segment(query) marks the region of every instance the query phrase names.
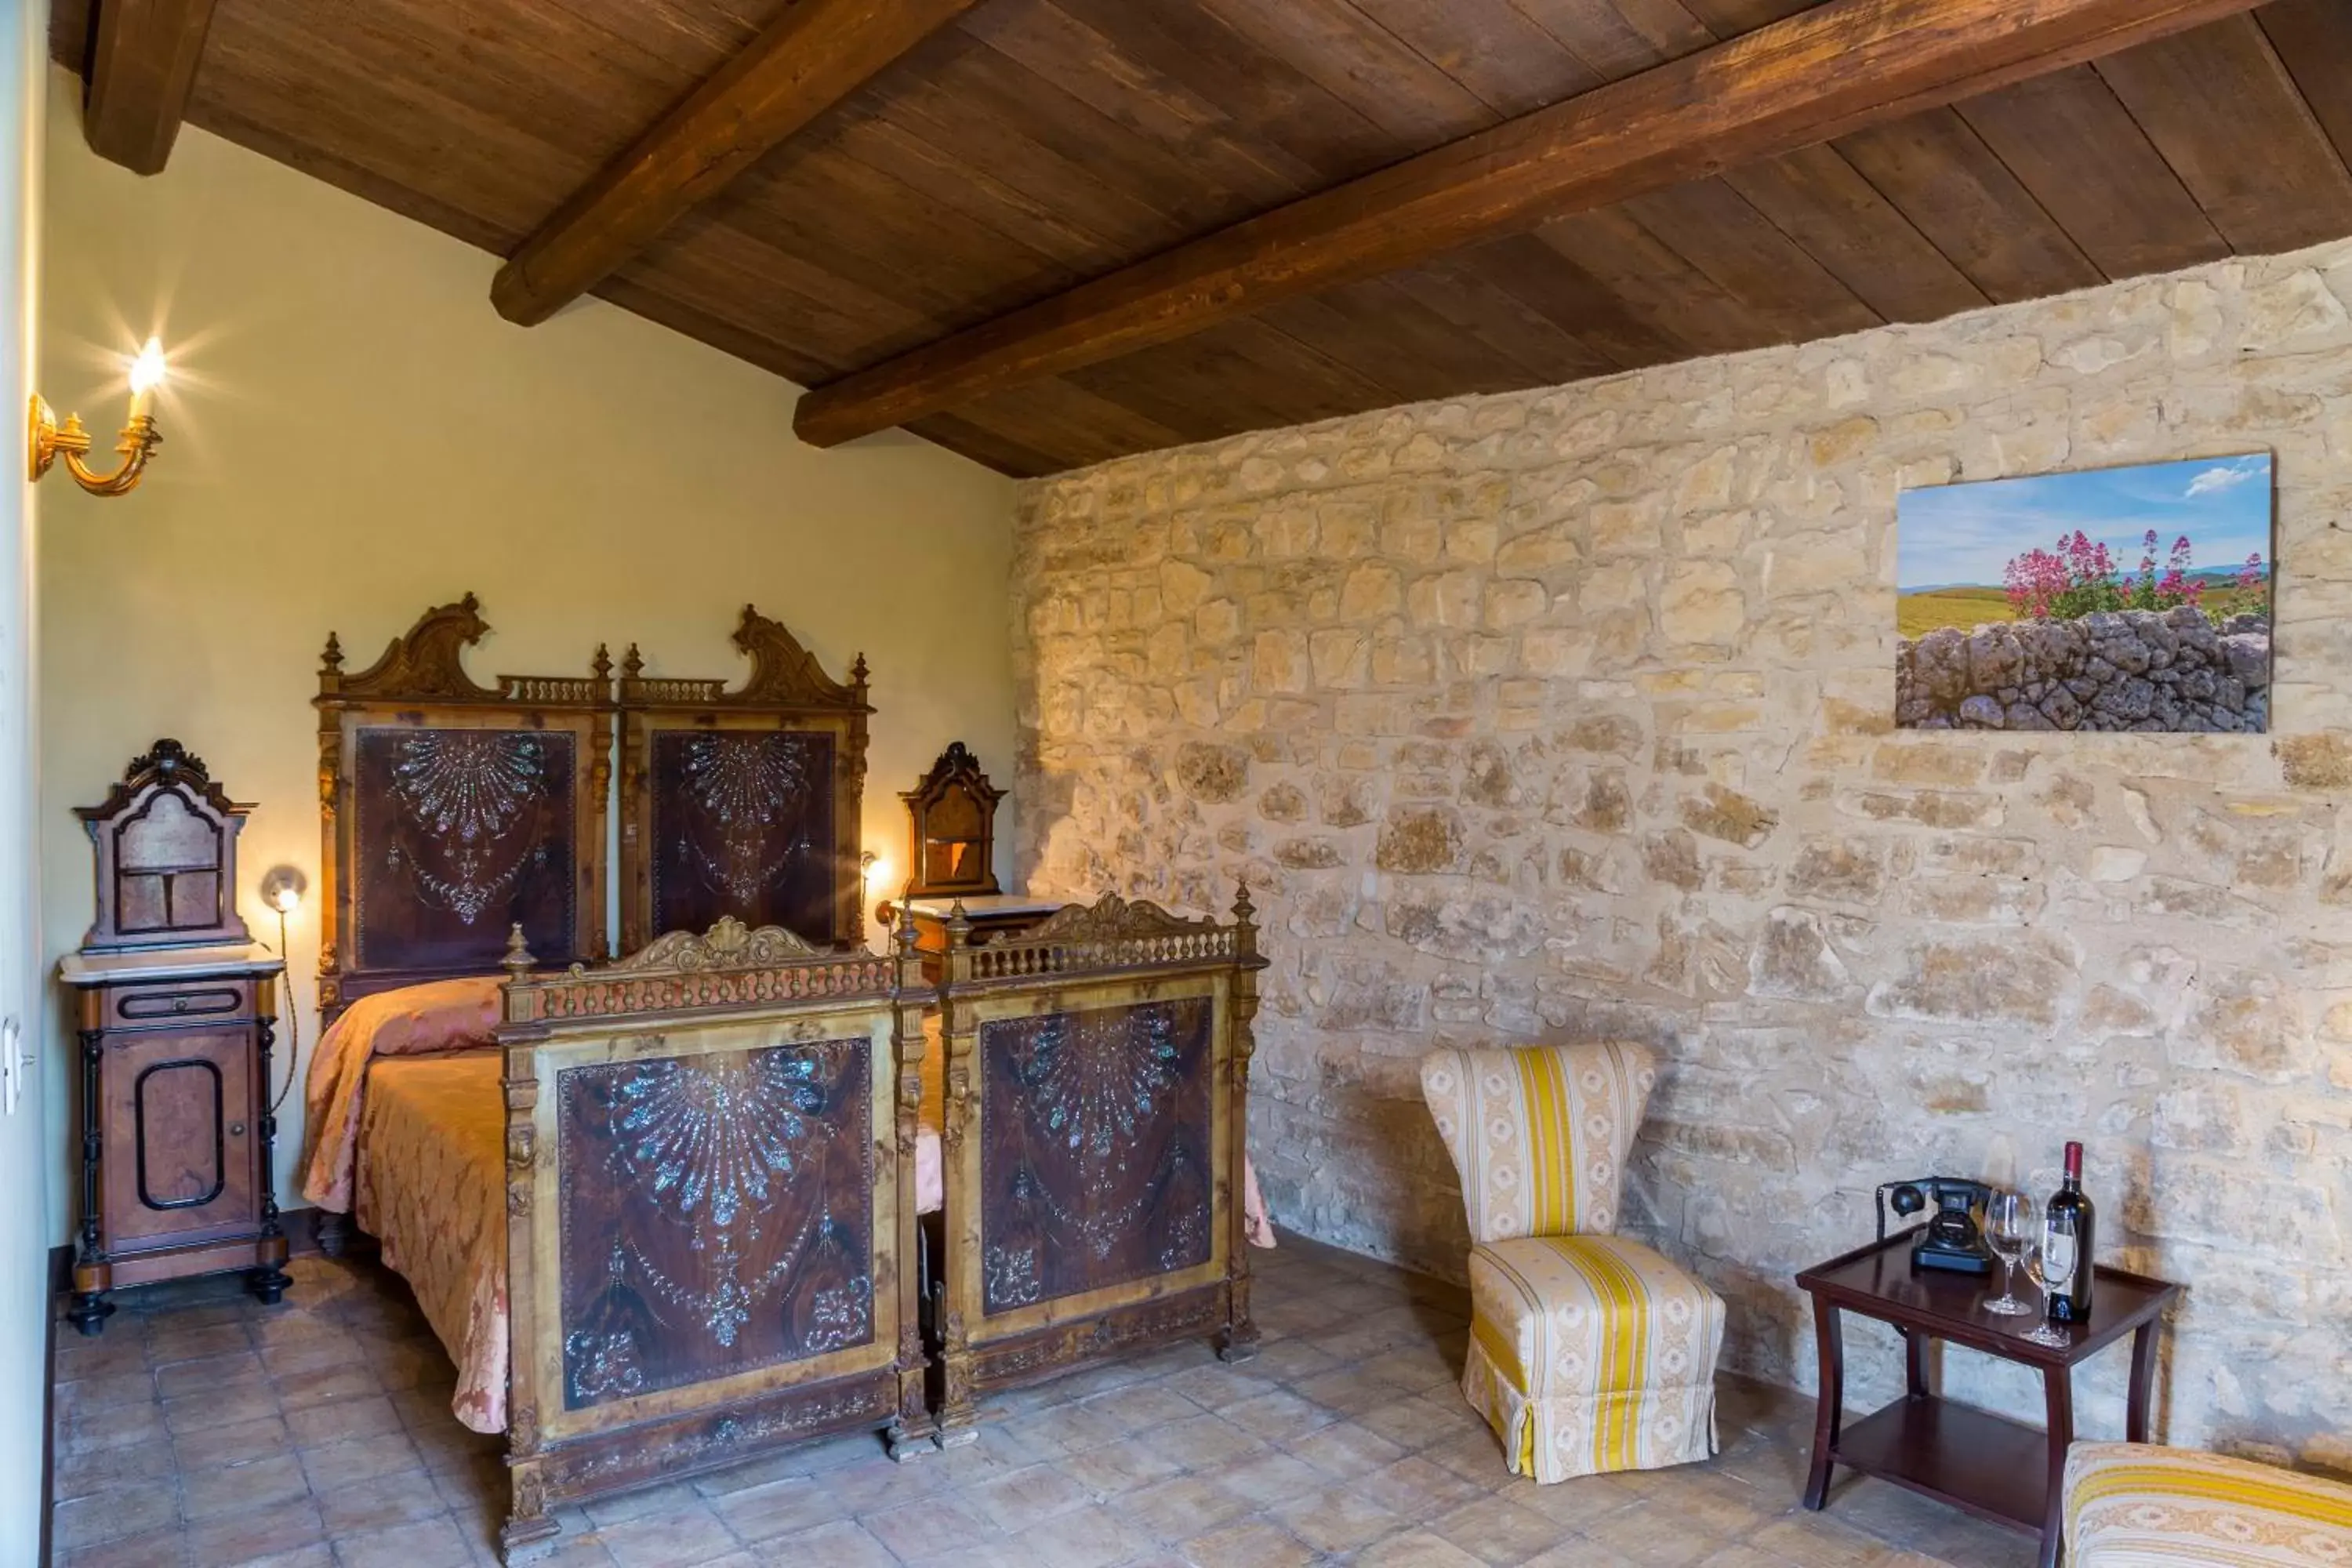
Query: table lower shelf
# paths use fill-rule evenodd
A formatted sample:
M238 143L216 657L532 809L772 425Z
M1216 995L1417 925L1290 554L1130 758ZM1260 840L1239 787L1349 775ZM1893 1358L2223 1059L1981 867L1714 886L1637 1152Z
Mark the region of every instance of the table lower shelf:
M1905 1398L1844 1428L1832 1452L1835 1462L1861 1473L1883 1479L1996 1523L2041 1531L2047 1517L2050 1444L2046 1433L1969 1405L1928 1395Z

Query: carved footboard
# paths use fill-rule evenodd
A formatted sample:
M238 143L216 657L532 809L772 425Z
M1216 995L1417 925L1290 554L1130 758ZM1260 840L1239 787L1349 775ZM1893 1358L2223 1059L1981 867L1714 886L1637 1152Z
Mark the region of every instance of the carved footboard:
M1105 1352L1207 1333L1230 1360L1254 1352L1240 1197L1256 972L1263 967L1245 888L1228 927L1116 899L1069 908L1010 942L973 947L961 915L951 921L940 997L947 1057L943 1141L946 1176L944 1301L940 1319L941 1443L971 1437L975 1393L1046 1374Z
M507 1123L512 1513L503 1535L509 1549L557 1533L551 1510L562 1503L730 1462L823 1432L888 1426L893 1444L929 1437L916 1298L914 1154L923 1035L898 1003L898 960L821 955L789 932L723 921L707 936L669 935L614 967L531 980L519 953L501 1028Z

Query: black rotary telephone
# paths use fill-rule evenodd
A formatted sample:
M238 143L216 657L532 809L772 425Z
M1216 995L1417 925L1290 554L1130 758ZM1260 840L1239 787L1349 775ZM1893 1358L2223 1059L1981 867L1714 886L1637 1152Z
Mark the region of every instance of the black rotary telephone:
M1990 1275L1995 1262L1982 1237L1975 1211L1990 1199L1991 1190L1983 1184L1963 1179L1932 1176L1882 1184L1876 1191L1878 1239L1885 1239L1888 1208L1903 1220L1922 1213L1932 1201L1936 1211L1919 1231L1911 1254L1913 1269L1935 1269L1975 1275Z

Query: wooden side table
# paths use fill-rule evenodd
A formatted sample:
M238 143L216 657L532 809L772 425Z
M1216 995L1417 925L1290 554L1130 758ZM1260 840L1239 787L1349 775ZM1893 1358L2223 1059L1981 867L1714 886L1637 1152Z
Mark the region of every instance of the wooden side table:
M2041 1535L2041 1568L2056 1568L2062 1548L2063 1465L2074 1436L2072 1369L2127 1332L2134 1342L2126 1436L2133 1442L2147 1441L2158 1331L2163 1311L2181 1294L2182 1286L2103 1266L2096 1268L2092 1321L2062 1328L2071 1341L2063 1349L2036 1345L2019 1337L2041 1321L2039 1316L2003 1318L1983 1311L1999 1279L1911 1269L1908 1251L1916 1232L1906 1231L1808 1269L1796 1279L1812 1300L1819 1346L1820 1388L1811 1466L1802 1501L1812 1510L1824 1509L1834 1465L1878 1477L1990 1521ZM2041 1370L2045 1392L2046 1432L1942 1396L1931 1387L1926 1352L1932 1340L1943 1340ZM1888 1323L1906 1336L1906 1396L1847 1427L1843 1413L1844 1310Z

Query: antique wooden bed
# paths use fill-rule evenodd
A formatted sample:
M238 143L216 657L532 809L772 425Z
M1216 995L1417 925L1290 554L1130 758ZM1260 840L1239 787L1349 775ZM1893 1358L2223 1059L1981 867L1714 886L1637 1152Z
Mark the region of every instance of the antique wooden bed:
M1094 906L1073 905L1016 936L976 946L960 909L950 921L939 998L945 1047L943 1299L937 1327L941 1444L971 1439L979 1394L1046 1375L1102 1353L1211 1333L1229 1361L1255 1354L1244 1222L1247 1086L1260 956L1245 884L1228 927L1108 896Z
M349 676L331 638L319 698L326 889L321 1005L340 1016L313 1055L303 1184L332 1251L352 1215L404 1276L459 1370L453 1410L467 1426L507 1434L514 1483L509 1546L547 1537L555 1506L844 1427L884 1427L894 1453L971 1437L978 1395L1105 1352L1206 1332L1232 1357L1254 1346L1242 1233L1247 1068L1258 956L1245 890L1228 927L1109 898L992 945L953 919L935 983L904 921L887 959L862 951L856 833L869 710L862 659L850 684L832 683L789 633L747 608L736 640L754 662L747 685L646 679L631 647L616 688L602 647L586 678L467 677L460 655L488 629L472 597L430 611L367 670ZM619 752L623 926L632 955L604 966L604 826ZM925 1338L921 1263L941 1279ZM650 933L672 920L706 921L702 935ZM943 1209L927 1247L918 1212Z
M667 935L617 965L534 978L519 953L499 1035L503 1068L506 1253L512 1349L508 1424L513 1504L502 1538L509 1549L556 1534L555 1505L737 1460L767 1447L839 1429L886 1427L894 1448L932 1436L919 1323L914 1153L921 1085L920 991L899 984L898 958L818 953L787 931L722 920L707 936Z

